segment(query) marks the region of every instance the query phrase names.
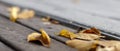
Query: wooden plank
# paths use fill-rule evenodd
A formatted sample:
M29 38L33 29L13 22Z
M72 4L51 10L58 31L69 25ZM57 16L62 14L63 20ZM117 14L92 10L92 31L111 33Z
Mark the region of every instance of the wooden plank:
M60 37L61 36L55 35L55 33L59 33L59 31L63 29L67 29L71 31L76 31L68 27L63 26L58 24L59 25L55 24L52 24L46 25L45 22L42 21L40 17L36 17L31 19L26 20L22 19L24 20L18 20L19 23L24 25L30 28L35 29L35 31L39 31L40 28L42 28L46 30L48 33L49 31L49 33L51 37L64 43L65 43L66 39L67 41L68 39ZM6 9L9 7L5 7L5 5L0 4L1 7L5 9L0 9L1 12L0 12L3 16L6 15L4 16L9 17L9 13L5 11L7 10Z
M64 44L52 39L51 38L52 42L51 47L49 48L43 47L41 44L37 43L39 44L31 43L27 42L26 38L28 37L26 36L32 32L34 32L34 31L27 28L18 24L11 22L6 19L5 19L2 17L0 17L0 28L1 26L0 31L1 32L0 36L4 37L4 40L5 38L8 42L12 43L15 47L17 47L23 51L40 51L38 50L45 51L74 51L76 50L69 47Z
M35 4L31 4L30 0L29 2L27 2L23 1L25 2L20 1L22 2L17 2L16 1L16 5L18 5L22 6L26 8L27 7L32 8L39 11L39 12L50 13L48 14L47 15L53 15L63 18L65 18L71 21L72 19L72 21L76 21L77 22L85 25L92 26L93 28L93 26L105 31L115 35L120 36L120 30L119 32L120 28L117 27L120 27L119 21L111 19L105 17L105 18L98 16L93 15L91 14L87 14L83 12L71 11L69 10L67 13L66 11L62 12L58 12L57 10L53 9L50 7L43 5L45 4L38 5L33 2ZM9 16L7 15L10 15L5 13L7 13L6 8L8 7L1 7L5 9L1 9L1 14ZM47 14L39 13L42 15L47 16L45 15ZM51 8L52 9L47 9L47 8ZM15 3L11 3L11 4L15 4ZM31 6L34 5L36 6ZM23 4L20 4L21 3ZM43 9L44 8L46 9Z
M0 43L0 51L13 51L13 50L9 48L9 47L5 45L1 42Z

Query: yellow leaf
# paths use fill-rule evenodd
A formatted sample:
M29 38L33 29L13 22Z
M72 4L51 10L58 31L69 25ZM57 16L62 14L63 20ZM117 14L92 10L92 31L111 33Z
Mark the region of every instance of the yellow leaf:
M51 47L50 46L51 41L50 38L46 32L42 29L40 29L41 34L40 39L39 39L42 44L47 47Z
M64 29L62 30L61 30L59 35L67 38L70 38L70 35L68 33L70 32L68 30Z
M18 7L12 7L9 9L10 13L10 20L13 22L15 22L18 17L18 13L20 10L20 8Z
M61 36L71 39L73 39L77 37L77 35L65 29L63 29L62 31L61 29L59 36Z
M41 35L41 34L35 32L30 34L29 34L27 38L27 40L28 42L33 41L39 40L39 39Z
M20 13L19 13L18 17L21 19L26 19L34 17L35 13L33 10L24 10Z

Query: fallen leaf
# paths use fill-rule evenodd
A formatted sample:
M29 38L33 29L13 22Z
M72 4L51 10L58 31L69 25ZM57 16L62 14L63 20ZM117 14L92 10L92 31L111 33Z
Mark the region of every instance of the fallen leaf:
M27 38L27 40L28 42L33 41L39 40L39 39L41 35L42 34L40 34L36 32L29 34Z
M51 47L50 46L51 41L50 38L46 32L42 29L40 29L41 34L40 39L39 39L42 44L47 47Z
M65 29L63 29L62 31L61 29L59 36L64 36L62 37L70 38L70 35L68 33L69 31Z
M28 35L27 40L28 42L33 41L40 41L41 42L43 46L47 47L51 47L50 46L51 41L50 38L46 32L42 29L40 29L41 34L40 34L36 32L32 33Z
M33 10L26 10L28 9L24 10L18 14L18 18L21 19L26 19L34 17L35 13Z
M78 49L80 51L89 51L91 49L93 49L91 48L95 45L94 42L90 41L86 41L74 39L75 40L70 40L66 41L66 44L71 47Z
M94 27L92 28L86 29L79 32L80 33L85 33L92 34L101 35L100 31Z
M65 29L63 29L62 31L61 29L59 36L61 36L71 39L77 38L75 37L79 36Z
M10 8L9 7L10 15L10 20L13 22L15 22L18 17L18 13L20 10L20 8L15 6Z
M99 40L100 38L104 38L106 36L101 36L94 34L88 33L90 34L86 33L81 33L77 34L80 35L75 38L79 39L92 40Z

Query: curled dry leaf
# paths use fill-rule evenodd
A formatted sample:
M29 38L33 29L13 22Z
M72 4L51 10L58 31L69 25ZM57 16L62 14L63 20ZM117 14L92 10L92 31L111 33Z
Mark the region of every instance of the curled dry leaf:
M26 19L34 17L35 13L33 10L23 10L23 11L19 13L18 18L22 19Z
M104 38L106 36L101 36L101 35L100 31L93 27L94 28L88 28L90 29L83 30L78 33L79 36L76 38L81 39L92 40L101 39L99 38Z
M88 34L86 33L91 34L101 35L100 31L94 27L92 28L91 28L84 30L83 30L78 33L85 33Z
M101 37L105 37L103 36L102 36L98 33L101 33L95 30L97 29L92 28L90 29L94 29L97 33L96 34L90 33L86 32L88 33L82 32L77 34L73 34L75 33L69 31L65 29L61 30L59 35L67 38L74 39L76 38L79 39L92 40L100 39ZM99 35L98 36L98 34L99 34Z
M41 31L40 29L41 34L35 32L28 35L27 40L28 42L33 41L39 41L44 45L42 46L49 47L51 42L50 38L47 34L42 28Z
M46 32L42 29L40 29L41 34L40 39L39 39L44 46L49 47L50 47L51 40L50 39L50 38Z
M72 39L77 38L75 37L79 36L65 29L64 29L62 30L61 30L59 35L67 38Z
M80 39L91 40L96 40L102 38L100 37L104 37L105 36L101 36L94 34L88 33L90 34L82 33L77 34L80 36L76 37L76 38Z
M20 8L18 7L14 7L16 6L9 8L10 14L10 20L13 22L15 22L18 17L18 13L20 10Z
M66 41L66 44L71 47L78 49L80 51L89 51L92 47L93 49L93 46L97 45L95 44L91 41L87 41L79 40L73 39L75 40L70 40Z
M39 39L41 35L42 34L40 34L36 32L29 34L27 38L27 40L28 42L33 41L39 40Z

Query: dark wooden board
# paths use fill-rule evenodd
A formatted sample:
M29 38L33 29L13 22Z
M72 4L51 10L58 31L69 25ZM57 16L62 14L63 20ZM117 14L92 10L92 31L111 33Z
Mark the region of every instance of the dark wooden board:
M1 42L0 43L0 51L13 51L13 50L9 48L9 47L5 45Z
M27 39L27 35L33 32L36 32L25 27L18 24L12 22L2 17L0 17L0 33L1 31L0 36L2 37L12 44L14 46L18 48L23 51L40 51L38 50L43 51L74 51L76 50L69 47L64 44L53 39L50 40L52 40L51 47L49 48L43 47L41 44L37 43L39 44L31 43L27 42L26 37Z

